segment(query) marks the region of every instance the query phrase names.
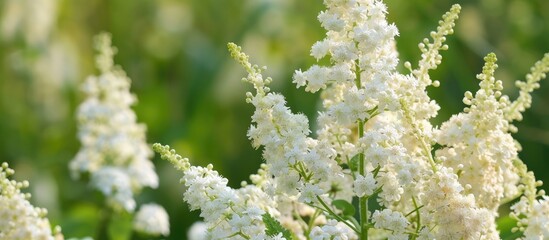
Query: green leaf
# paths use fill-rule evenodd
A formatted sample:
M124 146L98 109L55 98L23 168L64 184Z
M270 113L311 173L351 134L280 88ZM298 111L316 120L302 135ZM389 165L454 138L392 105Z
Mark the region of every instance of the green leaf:
M356 154L358 155L353 156L350 160L348 164L350 169L354 172L358 171L359 165L360 154Z
M267 235L272 237L276 236L281 233L282 233L283 237L287 239L288 240L292 240L292 236L290 232L286 229L274 218L268 213L266 213L261 216L266 227L266 233Z
M80 202L67 210L66 216L58 223L54 223L57 225L63 226L63 234L66 236L89 236L94 234L94 232L98 225L98 220L100 217L100 209L95 205L90 203L84 202Z
M342 211L343 216L354 216L355 212L355 208L352 204L347 201L342 199L338 199L333 201L332 204L334 207Z
M125 212L121 212L119 213L114 213L111 218L109 224L108 229L108 233L109 239L114 240L125 240L130 239L132 231L132 215Z
M360 226L360 224L354 216L343 216L344 219L349 221L354 225L356 229L360 229L361 224Z
M518 231L513 233L511 229L517 226L517 221L513 218L509 216L504 216L499 218L498 218L496 222L497 224L497 228L500 232L500 238L503 239L515 239L521 236L522 236L522 232Z

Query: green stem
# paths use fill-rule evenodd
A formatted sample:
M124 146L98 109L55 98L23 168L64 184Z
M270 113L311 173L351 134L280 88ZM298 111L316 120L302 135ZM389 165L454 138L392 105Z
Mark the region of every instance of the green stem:
M339 135L337 135L335 136L338 144L340 148L343 148L343 146L339 137ZM348 165L350 161L349 156L345 155L345 158Z
M421 222L420 211L419 211L421 207L418 207L417 203L415 199L416 198L412 196L412 200L415 208L416 214L417 212L416 221L416 229L415 234L412 238L412 240L415 240L417 235L418 235L421 228Z
M428 146L423 137L419 136L419 134L418 133L418 138L419 138L424 151L425 151L425 153L429 159L429 162L433 171L434 172L436 173L437 171L436 164L432 155L431 151L431 147L429 146Z
M367 217L368 209L368 198L365 196L359 198L359 212L361 229L360 234L360 239L363 240L367 240L368 238L368 227L369 229L368 220L368 215ZM365 158L363 153L359 153L359 173L361 176L365 176ZM359 138L362 138L364 133L364 121L359 119L358 124L358 134Z
M339 216L334 212L333 212L327 204L318 196L317 195L317 199L319 202L324 208L321 208L317 206L311 205L312 206L316 208L326 212L332 217L334 217L334 218L348 226L350 228L357 233L359 233L357 229L351 224L344 219Z
M433 171L435 174L437 171L436 164L432 155L431 150L432 150L431 145L428 145L425 140L419 129L419 126L417 126L410 110L406 104L403 100L400 100L400 103L406 119L407 119L410 125L412 126L415 137L419 140L425 154L428 159L428 160Z
M322 212L318 209L316 209L314 213L309 220L308 227L305 232L306 234L307 239L310 239L310 237L309 235L314 225L314 223L316 219L319 215Z
M108 227L111 221L113 213L111 209L107 206L105 206L101 212L100 221L98 225L96 238L95 239L99 240L106 239L110 239L108 232Z
M225 237L223 238L228 238L226 239L231 238L237 236L241 236L241 237L246 239L250 239L251 238L243 233L241 232L243 231L239 231L231 235Z
M360 228L360 240L368 240L368 230L369 226L367 212L368 214L368 198L365 196L359 198L359 206ZM355 72L356 76L355 80L355 84L358 89L362 88L361 77L361 70L357 61L355 64ZM364 153L360 153L359 156L359 171L358 171L360 175L365 176L365 158ZM358 139L362 138L364 134L364 128L365 120L359 118L358 123Z

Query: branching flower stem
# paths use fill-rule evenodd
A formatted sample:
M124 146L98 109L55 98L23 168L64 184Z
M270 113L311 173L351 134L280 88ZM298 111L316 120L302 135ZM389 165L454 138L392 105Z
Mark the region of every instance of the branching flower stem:
M405 102L401 100L400 103L405 116L408 120L413 129L413 132L415 136L419 141L426 157L428 158L431 168L435 174L437 171L436 164L432 154L431 151L431 146L427 144L419 129L418 125L414 123L414 119L410 110L407 106Z
M368 238L368 215L367 217L368 209L368 198L365 196L359 198L359 206L360 222L361 228L360 235L362 240L367 240ZM365 176L365 158L363 153L359 153L359 174L363 176ZM362 138L364 133L364 121L359 119L358 124L358 134L359 138Z
M102 210L100 215L99 226L98 226L96 234L97 234L97 239L107 239L109 238L108 231L108 227L112 219L113 214L113 210L109 207L108 206L104 206Z
M339 216L334 212L330 208L322 199L321 197L317 196L316 198L323 207L324 208L321 208L317 206L311 205L314 207L322 211L326 212L331 216L335 218L339 221L343 223L357 233L359 233L359 230L354 226L348 222L344 219Z
M424 206L418 206L416 201L414 196L413 198L412 196L413 205L414 203L415 210L411 212L416 212L416 229L415 233L412 237L412 239L415 239L421 229L421 220L420 213L419 209L423 207Z

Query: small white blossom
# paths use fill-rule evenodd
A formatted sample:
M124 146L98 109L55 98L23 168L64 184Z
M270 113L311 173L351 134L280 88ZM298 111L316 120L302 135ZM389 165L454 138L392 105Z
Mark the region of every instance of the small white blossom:
M306 203L309 203L316 202L316 197L323 193L323 192L318 186L310 184L306 184L301 190L301 195L300 193L299 201Z
M376 187L376 182L373 176L369 171L365 176L359 175L356 178L354 182L354 190L355 194L359 197L368 196L372 195Z
M407 219L404 217L402 213L393 211L389 209L384 209L381 211L377 210L372 214L372 219L376 228L387 229L400 234L404 233L406 227L409 223Z
M318 15L318 19L321 23L322 27L329 31L342 31L346 24L344 20L340 18L339 14L331 13L330 13L326 11L323 12L322 12Z
M332 57L335 61L340 62L355 61L358 57L358 50L353 42L338 42L332 46Z
M329 78L331 69L326 67L322 67L317 65L314 65L305 72L297 71L294 75L294 82L298 84L298 86L302 86L306 84L306 91L312 92L316 92L321 89L325 88L327 83L330 79Z
M319 41L314 44L311 49L311 56L315 57L318 61L319 60L328 54L330 49L330 45L329 41L323 40L324 41Z

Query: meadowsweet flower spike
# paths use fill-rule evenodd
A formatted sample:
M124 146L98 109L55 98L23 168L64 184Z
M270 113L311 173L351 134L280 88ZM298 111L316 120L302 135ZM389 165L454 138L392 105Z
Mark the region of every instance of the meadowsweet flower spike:
M293 113L287 106L283 96L270 91L268 84L273 80L263 77L261 68L249 62L249 57L234 43L227 44L231 55L248 73L244 81L252 84L256 92L246 92L246 101L255 107L248 135L254 148L261 148L264 161L258 173L251 176L252 184L243 183L241 189L231 189L226 186L227 180L219 176L210 165L206 168L193 166L167 147L156 144L154 149L184 172L183 181L188 188L183 198L194 209L199 209L208 227L208 238L253 239L268 236L277 239L467 239L500 239L496 223L499 208L513 199L521 198L512 208L511 216L518 221L517 231L521 231L526 239L546 239L548 199L544 192L536 189L541 185L518 158L519 149L511 134L511 123L529 104L529 95L548 69L548 55L534 66L525 83L521 83L521 97L512 103L502 94L503 84L493 76L498 66L495 54L491 53L485 57L485 65L478 77L480 88L474 93L469 91L464 94L465 109L439 126L433 126L429 120L436 116L440 107L427 93L427 87L440 85L439 81L432 81L428 72L442 63L440 51L447 50L446 36L451 35L461 7L455 4L443 17L435 31L419 45L421 58L415 70L410 63L403 63L410 73L399 73L396 67L399 61L395 44L398 28L386 20L387 8L380 0L324 0L327 9L318 15L321 26L327 30L326 37L313 45L309 53L317 60L329 58L328 65L315 64L306 70L296 70L292 81L307 92L321 91L322 107L319 111L315 137L311 136L307 116ZM377 208L371 209L371 201L377 201ZM243 219L254 220L246 224Z
M481 74L476 75L480 82L480 89L474 94L466 92L463 101L468 106L463 112L453 116L441 126L436 135L437 142L443 146L435 152L436 158L442 160L441 164L457 176L461 192L467 199L469 211L474 209L474 213L468 215L478 216L476 222L484 224L478 232L490 239L496 239L498 235L495 224L499 207L505 199L516 196L519 191L517 187L520 177L514 165L514 161L518 158L518 150L511 135L507 132L508 124L503 115L505 103L499 100L501 96L502 82L494 79L494 72L497 67L495 54L490 53L485 58L486 63Z
M60 228L56 227L53 233L48 219L46 218L47 210L42 208L35 207L29 202L30 194L21 192L21 190L30 186L28 181L19 182L9 179L15 172L8 165L5 161L0 168L0 239L25 240L29 239L52 240L62 240L63 238L60 232Z
M99 53L96 58L96 63L101 75L88 77L82 86L82 90L86 96L86 100L79 106L77 115L78 127L78 136L82 147L69 165L72 174L76 179L82 174L89 174L92 186L102 192L108 199L108 203L114 208L132 212L136 205L133 195L145 187L157 188L158 184L158 177L150 160L152 152L145 140L146 125L137 123L136 115L130 107L136 102L136 97L129 92L131 81L120 67L114 65L113 60L116 49L111 46L111 36L105 33L98 35L95 39L95 46Z
M94 40L96 50L100 52L100 54L96 56L95 62L97 67L102 74L111 71L115 67L114 62L114 56L117 52L116 48L112 46L112 40L110 34L104 33L97 36Z
M258 93L264 95L270 91L268 87L266 87L271 81L270 77L264 80L261 74L263 69L256 65L252 65L249 61L249 56L242 52L240 47L233 43L229 43L227 45L232 57L239 63L241 64L248 73L247 78L242 79L254 85L254 87Z
M421 52L422 52L421 56L422 58L419 62L418 69L412 71L413 73L422 83L431 84L431 81L427 71L435 69L442 63L442 57L439 52L441 50L448 50L449 46L444 44L447 35L453 34L454 30L455 22L458 18L461 10L461 5L456 4L451 7L450 11L444 14L441 21L439 21L439 25L436 32L434 31L429 34L432 39L432 43L428 38L424 38L423 42L418 45ZM406 67L411 68L411 66L408 62Z
M190 164L188 159L187 158L183 158L172 149L171 150L169 146L162 146L162 145L158 143L154 143L152 147L154 151L160 154L162 158L162 159L167 160L173 164L177 169L184 172L190 168Z
M228 180L220 176L218 172L214 171L211 164L206 167L191 166L187 159L183 159L168 146L163 146L159 144L154 144L153 149L161 155L163 159L168 160L174 164L178 170L184 172L181 181L187 188L183 199L188 203L191 210L195 210L199 209L207 225L209 237L206 239L275 239L265 233L266 227L262 220L264 214L277 215L279 214L275 208L276 202L263 191L263 189L255 185L247 185L239 189L233 189L227 186ZM256 175L256 180L259 175Z
M505 110L505 114L506 118L510 123L516 120L522 120L522 113L531 106L532 101L531 92L540 87L539 81L546 78L546 75L549 71L549 53L546 53L542 59L534 64L532 68L530 73L526 75L526 82L520 81L515 82L516 86L520 88L519 96L516 100L509 104ZM516 127L512 127L511 129L512 133L517 131Z

